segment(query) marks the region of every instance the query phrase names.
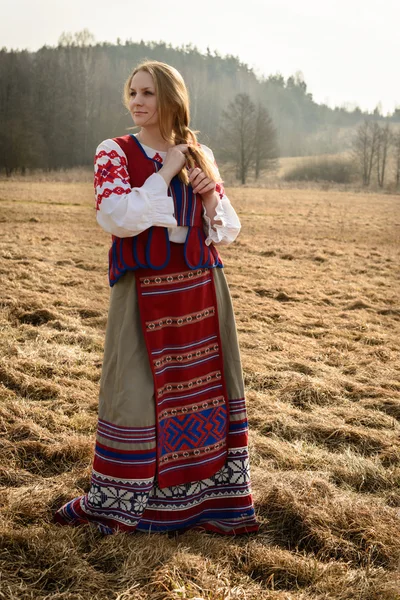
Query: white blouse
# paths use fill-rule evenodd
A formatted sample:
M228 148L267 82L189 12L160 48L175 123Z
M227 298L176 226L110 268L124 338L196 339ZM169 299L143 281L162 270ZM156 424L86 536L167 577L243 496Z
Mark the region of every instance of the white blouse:
M162 176L158 173L150 175L142 186L131 188L127 168L127 159L125 153L117 143L111 139L106 139L97 147L94 166L95 174L95 192L98 224L107 232L120 237L136 236L151 226L167 227L170 241L180 243L185 243L188 227L178 226L174 214L174 203L172 197L168 195L168 187ZM204 228L206 235L206 244L229 244L235 240L241 228L240 220L224 192L220 196L216 209L215 223L211 227L211 220L203 209ZM167 152L156 150L141 144L147 155L162 164ZM202 148L214 163L214 157L211 149L202 144Z

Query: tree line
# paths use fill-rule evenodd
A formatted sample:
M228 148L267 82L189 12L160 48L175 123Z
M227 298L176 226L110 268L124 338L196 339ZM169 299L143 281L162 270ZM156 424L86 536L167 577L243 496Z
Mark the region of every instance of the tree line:
M164 61L174 66L182 73L189 88L191 103L192 127L201 131L201 141L212 147L216 156L235 162L239 179L243 181L252 169L257 178L262 168L271 167L279 149L281 156L296 156L344 150L347 143L343 141L343 128L353 128L363 117L372 122L379 117L364 113L357 107L351 111L341 108L331 109L314 101L300 72L286 79L278 74L259 79L249 67L234 56L221 56L215 52L202 53L190 45L176 48L164 43L125 42L116 44L96 43L88 31L73 34L63 34L56 47L45 46L35 52L0 49L0 168L9 174L16 170L40 168L49 170L92 164L94 150L101 140L127 133L133 121L121 101L123 83L134 66L145 58ZM231 129L232 119L236 121L246 96L253 123L245 137ZM250 143L250 153L241 162L231 154L241 152ZM400 108L387 121L400 122ZM267 135L271 143L267 148L263 141Z

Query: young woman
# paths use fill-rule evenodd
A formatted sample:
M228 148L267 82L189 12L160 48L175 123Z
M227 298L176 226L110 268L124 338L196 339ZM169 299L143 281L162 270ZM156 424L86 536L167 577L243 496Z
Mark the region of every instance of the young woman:
M224 191L212 151L197 142L195 133L189 129L189 100L184 82L178 71L169 65L155 61L146 61L136 68L125 83L124 100L140 133L106 140L97 147L95 162L96 221L113 237L109 253L109 279L111 290L99 400L99 415L91 483L89 493L73 499L56 512L55 521L63 525L95 524L103 533L145 531L167 531L193 528L228 534L239 534L258 531L251 494L248 458L246 412L242 372L232 305L217 246L233 242L240 230L240 222Z

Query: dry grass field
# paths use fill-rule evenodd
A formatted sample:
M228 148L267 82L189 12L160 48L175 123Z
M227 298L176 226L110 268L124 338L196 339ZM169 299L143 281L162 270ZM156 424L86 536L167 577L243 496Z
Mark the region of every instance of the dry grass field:
M52 524L52 514L62 503L88 490L97 414L97 399L108 305L107 253L110 237L96 225L91 183L45 182L21 179L0 182L1 271L0 454L0 600L234 600L398 600L400 596L400 310L399 259L400 223L399 196L367 194L318 189L267 189L235 188L228 191L244 225L237 243L222 250L237 317L247 391L253 492L261 527L260 534L233 538L190 532L177 536L146 534L103 536L91 527L62 528Z

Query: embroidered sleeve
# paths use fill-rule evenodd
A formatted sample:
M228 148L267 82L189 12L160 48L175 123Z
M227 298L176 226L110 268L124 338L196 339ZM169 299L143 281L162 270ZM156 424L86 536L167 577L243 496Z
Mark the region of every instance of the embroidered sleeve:
M203 210L204 229L206 234L206 245L215 244L227 245L233 242L237 237L241 228L241 224L237 214L226 194L222 183L216 183L216 190L219 195L219 200L215 210L216 214L213 225L211 225L211 220L207 214L205 208ZM206 146L202 145L203 150L210 158L213 162L219 175L218 167L211 149Z
M153 225L165 227L176 227L177 223L174 214L174 204L172 199L167 193L167 186L162 176L157 173L152 174L141 187L131 188L126 156L118 144L111 139L102 142L97 148L94 163L94 179L96 218L99 225L106 231L119 237L128 237L137 235L146 229Z

